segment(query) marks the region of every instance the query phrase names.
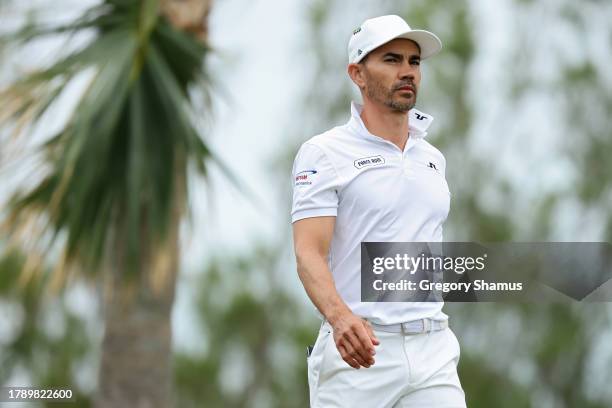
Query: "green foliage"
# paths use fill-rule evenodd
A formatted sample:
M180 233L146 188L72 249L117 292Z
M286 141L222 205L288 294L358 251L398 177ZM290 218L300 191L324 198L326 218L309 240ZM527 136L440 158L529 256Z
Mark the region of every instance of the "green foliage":
M462 350L459 368L459 375L466 395L467 403L470 408L483 408L487 407L510 408L524 408L531 407L528 390L510 379L506 374L495 369L491 369L482 363L482 359L481 355L468 353Z
M207 48L190 35L176 30L161 16L157 1L109 1L90 10L73 24L45 29L33 24L4 40L30 41L41 36L56 34L77 34L86 29L96 34L85 46L62 57L49 67L17 81L1 92L0 97L9 102L0 109L0 124L23 137L32 127L22 128L18 125L24 121L31 124L41 120L72 81L89 75L88 84L80 96L76 109L61 130L44 144L43 150L49 171L32 189L18 192L11 201L8 221L12 231L40 214L44 214L55 237L61 233L65 238L65 263L77 261L91 274L98 270L106 245L119 237L127 237L126 257L129 271L136 271L143 251L143 242L164 243L172 208L183 210L184 202L175 192L186 190L187 167L191 161L202 174L206 173L206 160L212 155L195 128L189 92L205 78L202 65Z
M304 313L287 290L286 278L281 275L277 263L278 248L265 249L256 249L248 256L237 258L220 257L213 262L195 286L198 294L198 326L202 328L206 342L205 351L199 356L178 354L175 364L178 406L185 407L213 406L236 407L260 406L286 408L308 406L308 392L306 378L306 345L311 344L316 336L316 322L312 319L306 319Z
M202 329L197 338L205 345L202 353L176 353L174 359L175 405L182 407L245 407L260 406L286 408L308 406L305 347L315 341L317 322L312 314L305 313L287 289L285 270L278 265L278 248L256 249L244 257L218 257L190 284L195 294L196 321L192 324ZM0 299L24 309L23 316L15 315L11 316L17 327L10 343L0 345L0 385L4 383L19 367L24 368L34 384L39 387L48 386L71 388L77 397L77 403L70 406L89 407L93 397L88 390L81 390L76 379L78 372L74 369L85 360L85 369L94 370L92 357L98 354L99 340L87 333L86 327L94 322L84 321L65 306L64 293L51 294L46 289L49 285L37 279L30 280L22 289L17 282L26 257L10 251L0 261ZM45 329L46 312L55 308L58 317L65 322L65 329L59 337L50 335Z
M76 406L85 408L90 406L90 396L78 386L76 379L77 367L86 363L92 351L92 342L82 318L76 315L62 302L63 297L48 292L44 276L30 280L25 285L19 282L19 271L23 269L24 255L17 252L5 252L0 258L0 297L4 310L21 311L2 318L11 322L14 329L9 335L9 341L0 343L0 385L24 385L6 383L17 370L24 370L31 380L33 385L40 388L56 388L71 389L76 402L56 403L48 405L55 407L72 407ZM50 324L57 323L59 318L61 330L54 329L50 333L48 328Z
M446 312L452 316L453 328L462 344L462 354L459 366L459 372L470 407L488 407L495 401L508 406L527 407L539 406L546 401L554 406L565 407L609 407L610 399L604 391L593 386L594 378L602 385L610 381L608 370L593 372L592 361L600 352L595 347L606 335L602 328L610 326L610 316L602 304L581 304L567 302L547 305L543 304L449 304L445 306Z

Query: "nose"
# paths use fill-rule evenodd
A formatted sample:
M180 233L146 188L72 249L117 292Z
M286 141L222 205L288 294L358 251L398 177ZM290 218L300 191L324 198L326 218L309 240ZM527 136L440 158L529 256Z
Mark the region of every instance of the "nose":
M414 81L415 77L415 66L412 65L408 62L406 62L402 64L400 69L398 73L398 76L400 80L405 81L405 80Z

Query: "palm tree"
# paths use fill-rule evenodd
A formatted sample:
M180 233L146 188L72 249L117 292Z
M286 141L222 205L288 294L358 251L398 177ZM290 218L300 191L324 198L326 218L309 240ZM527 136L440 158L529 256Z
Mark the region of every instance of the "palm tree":
M4 135L14 134L17 141L29 143L53 108L69 86L79 81L87 82L78 96L76 107L64 125L39 147L41 165L28 176L30 187L17 190L8 204L2 229L12 241L28 248L30 258L22 272L24 279L41 269L46 255L60 253L53 273L52 284L60 287L72 275L86 276L102 283L105 327L96 405L102 407L167 407L172 405L171 346L170 316L179 262L179 224L186 211L188 173L192 167L205 175L211 156L209 149L198 133L196 119L203 115L194 109L194 93L210 82L202 68L207 49L207 19L212 0L104 0L70 24L53 27L28 25L10 37L11 44L22 44L46 35L93 33L85 46L71 47L50 66L18 79L0 92L0 123Z

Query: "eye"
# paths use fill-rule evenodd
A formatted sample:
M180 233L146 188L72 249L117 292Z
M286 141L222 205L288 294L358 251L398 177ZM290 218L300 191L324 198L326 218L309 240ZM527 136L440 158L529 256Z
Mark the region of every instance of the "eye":
M420 62L421 64L420 60L415 59L411 61L411 65L413 65L420 66Z
M394 57L387 57L383 60L386 62L398 62L398 58Z

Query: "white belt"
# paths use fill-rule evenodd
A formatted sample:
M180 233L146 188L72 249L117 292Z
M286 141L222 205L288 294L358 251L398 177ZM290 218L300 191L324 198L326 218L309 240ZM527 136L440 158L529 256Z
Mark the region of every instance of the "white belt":
M448 320L434 320L427 318L407 322L387 325L379 324L369 321L373 329L387 332L409 334L417 334L440 330L443 330L448 327Z

